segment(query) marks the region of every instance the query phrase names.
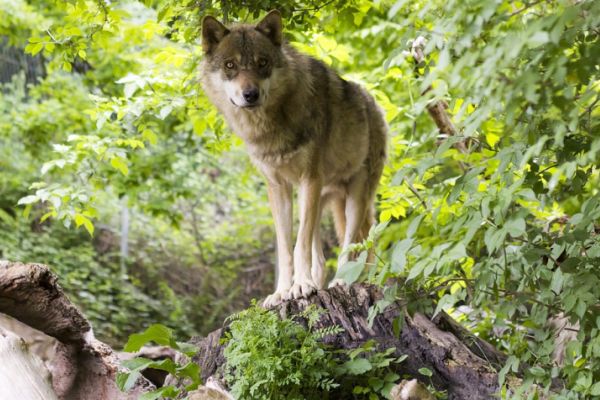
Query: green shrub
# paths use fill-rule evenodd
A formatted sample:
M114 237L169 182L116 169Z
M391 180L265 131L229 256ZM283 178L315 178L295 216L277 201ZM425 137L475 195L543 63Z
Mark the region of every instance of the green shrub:
M142 357L138 357L123 361L122 365L128 371L119 371L115 380L120 390L126 392L133 388L136 382L141 376L144 369L155 369L165 371L174 377L185 382L185 387L181 388L174 385L166 385L141 395L138 400L154 400L160 398L177 398L182 392L197 389L201 382L200 377L200 369L198 365L190 361L180 364L169 358L158 360L153 360ZM167 346L190 357L196 352L195 346L189 344L176 341L172 330L162 324L155 324L147 328L143 333L131 334L124 348L125 352L138 352L145 345L152 342L158 345Z
M374 399L387 396L399 376L388 369L391 363L401 362L403 358L394 357L394 347L378 353L375 343L370 341L353 350L335 350L323 343L324 338L335 335L344 330L340 327L317 328L317 323L323 312L312 305L296 317L289 319L280 319L276 313L254 306L232 317L227 338L225 378L234 397L242 399L299 399L337 399L341 398Z

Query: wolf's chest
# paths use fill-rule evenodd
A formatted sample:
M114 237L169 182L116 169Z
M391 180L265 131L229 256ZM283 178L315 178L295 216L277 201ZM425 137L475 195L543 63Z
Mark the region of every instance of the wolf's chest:
M277 176L293 183L298 183L303 175L311 168L309 145L303 145L291 151L283 152L281 151L267 152L260 148L247 144L247 150L252 161L261 171L267 178L269 178Z

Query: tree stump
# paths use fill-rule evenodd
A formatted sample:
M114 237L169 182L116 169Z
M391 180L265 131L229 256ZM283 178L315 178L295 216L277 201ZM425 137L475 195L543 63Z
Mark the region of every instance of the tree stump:
M274 309L283 317L297 314L313 303L326 311L319 323L319 327L340 326L344 328L344 332L325 340L336 349L349 349L357 347L369 340L375 340L382 349L394 347L396 356L407 355L406 361L392 366L396 373L420 379L426 384L430 381L418 372L420 368L428 368L432 373L431 382L439 390L447 391L449 399L483 399L494 398L499 389L497 373L506 358L491 345L476 337L456 323L450 316L442 312L432 319L420 314L409 316L404 314L399 303L393 303L369 325L368 320L369 308L383 297L380 288L364 284L355 284L349 287L338 287L319 291L306 299L292 300L284 303ZM203 381L210 377L221 378L221 367L226 362L223 355L224 347L220 341L227 329L226 326L211 333L206 338L194 338L190 341L198 347L198 353L191 359L201 367ZM394 334L394 321L399 318L403 319L401 332Z

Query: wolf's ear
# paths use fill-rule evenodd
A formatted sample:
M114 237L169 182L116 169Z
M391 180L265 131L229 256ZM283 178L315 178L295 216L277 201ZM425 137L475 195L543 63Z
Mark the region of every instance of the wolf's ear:
M202 46L205 53L210 53L214 48L230 31L220 22L212 16L205 16L202 21Z
M282 36L282 18L281 13L277 10L272 10L256 25L256 29L266 35L274 44L278 46L282 44L283 37Z

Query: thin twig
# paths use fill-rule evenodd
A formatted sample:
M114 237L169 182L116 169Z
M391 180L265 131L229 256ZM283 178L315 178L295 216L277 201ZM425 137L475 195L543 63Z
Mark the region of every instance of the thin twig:
M538 4L543 2L542 0L538 0L528 4L522 8L518 10L517 10L512 13L508 15L508 18L512 18L512 17L517 15Z
M428 210L428 207L426 203L420 195L414 186L408 180L404 179L404 181L408 187L409 189L417 198L418 199L425 210Z
M336 1L337 0L330 0L318 6L317 6L310 8L305 8L291 9L292 12L309 11L317 11Z

